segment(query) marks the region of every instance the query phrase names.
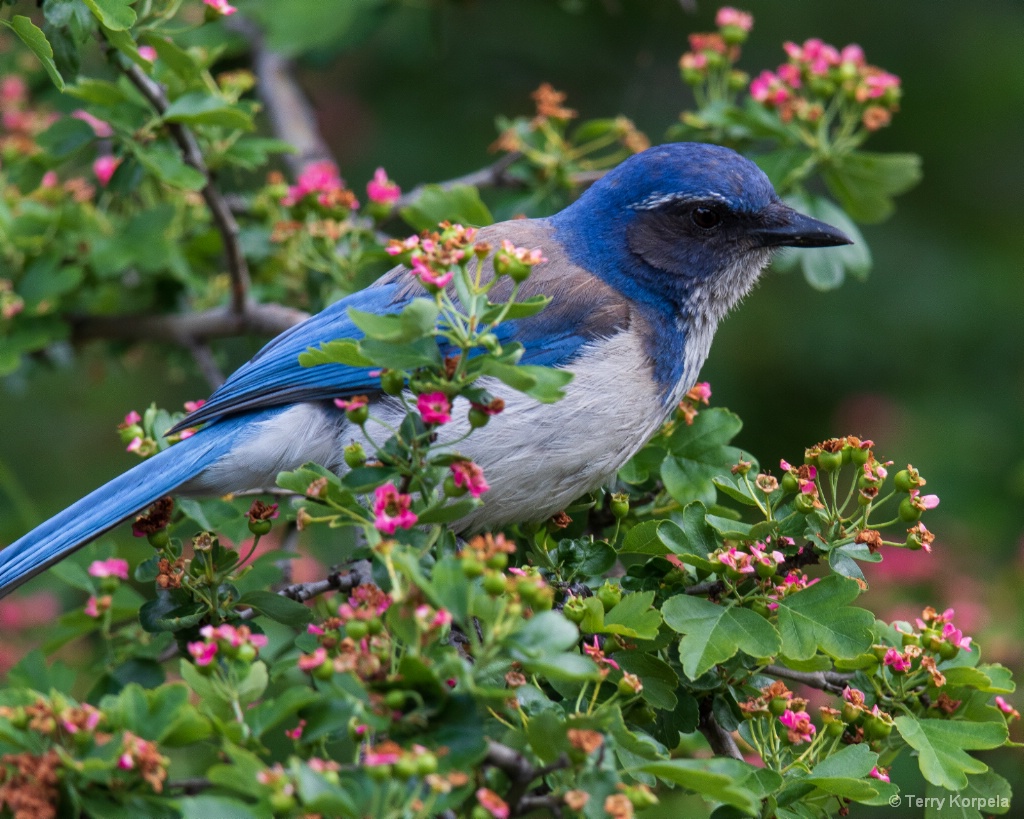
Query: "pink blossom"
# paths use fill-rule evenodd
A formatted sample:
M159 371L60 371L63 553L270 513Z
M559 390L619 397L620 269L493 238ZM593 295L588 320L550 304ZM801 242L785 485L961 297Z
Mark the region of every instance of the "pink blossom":
M806 711L795 712L787 708L779 717L779 721L788 729L787 734L790 741L794 744L812 741L817 730L810 720L810 716Z
M606 665L617 670L620 668L619 664L614 660L605 656L603 651L600 646L598 636L595 635L592 644L583 643L583 647L584 653L596 662L599 666Z
M494 819L507 819L510 815L510 809L508 805L498 794L486 788L481 787L477 790L475 795L479 805L485 809Z
M688 397L707 405L712 395L711 387L709 382L698 382L688 393Z
M311 623L307 625L307 633L313 634L317 636L323 636L326 632L322 626Z
M1001 696L995 696L995 706L1010 719L1019 719L1020 715L1019 711L1013 707L1011 703L1010 703Z
M200 399L195 401L188 401L184 402L184 408L188 413L192 413L204 406L206 402L205 399Z
M790 98L791 92L788 86L775 74L766 70L752 80L749 90L752 98L756 101L771 106L777 106L786 103Z
M401 758L401 754L400 749L391 749L390 744L386 744L384 751L377 751L369 748L364 754L363 759L363 764L367 766L377 766L390 765L398 762Z
M801 72L798 66L791 64L784 64L778 67L777 74L778 78L791 87L795 89L801 87L802 81Z
M376 203L391 206L400 198L401 190L397 184L389 179L384 168L378 167L372 180L367 183L367 194L370 201Z
M876 766L870 771L869 776L887 783L890 783L890 778L886 769L880 769Z
M346 411L353 410L357 410L362 408L368 406L369 400L366 395L359 395L346 399L339 398L334 400L335 407Z
M94 577L101 578L115 577L124 580L128 579L129 564L127 560L116 558L111 558L103 561L95 561L91 563L88 569L88 574Z
M921 496L919 489L913 489L909 492L914 507L920 510L927 510L935 508L939 505L940 501L939 497L933 494L929 495Z
M454 482L457 487L464 488L475 498L488 491L489 487L481 467L471 461L457 461L450 466Z
M90 596L87 601L84 611L86 615L94 618L98 618L110 608L112 603L112 599L108 594L101 597Z
M130 753L124 752L118 759L118 768L122 770L132 770L135 765L134 761Z
M78 109L71 114L72 117L87 123L93 130L96 137L103 138L110 138L113 134L113 130L110 124L98 118L86 110Z
M393 534L399 528L408 529L416 525L417 517L410 509L412 499L410 495L400 493L391 482L378 487L375 491L375 502L374 507L375 519L374 524L378 530L386 534Z
M327 650L323 646L319 646L310 654L305 654L300 656L297 662L298 668L303 671L312 671L322 666L327 660Z
M56 172L51 170L46 172L43 176L40 183L40 187L46 189L51 189L57 186L60 181Z
M438 391L419 395L417 401L417 408L424 422L428 424L445 424L451 420L451 405L447 397L443 392Z
M214 658L218 651L218 646L216 642L196 641L187 643L188 651L195 661L195 664L199 666L208 666L213 662Z
M206 5L223 16L228 16L233 14L238 10L232 6L225 0L202 0Z
M3 77L0 81L0 102L6 106L19 104L25 101L27 97L27 85L21 76L11 74Z
M343 190L344 184L336 165L330 161L321 161L307 164L300 173L296 184L290 187L286 196L282 198L281 203L286 206L293 206L297 204L308 195L317 194L317 200L322 204L329 204L329 194Z
M119 165L121 160L109 155L105 155L97 158L93 164L93 172L101 186L106 187L109 183L116 170Z
M140 436L135 436L129 443L126 447L126 452L136 452L140 450L143 444L143 440Z
M729 26L737 27L745 32L749 32L752 28L754 22L753 17L750 13L744 12L731 7L722 7L716 14L715 23L717 27L722 28Z
M958 629L951 623L947 621L942 628L942 635L944 639L952 645L963 650L970 652L970 645L973 638L969 637L963 637L962 631Z
M126 414L122 423L118 428L126 428L141 423L142 418L138 412L133 410Z
M422 257L415 257L411 260L412 264L412 273L426 285L440 289L446 287L451 281L454 274L450 271L440 273L432 269Z
M858 704L862 704L865 699L864 693L858 689L846 686L842 693L842 698L847 702Z
M156 61L158 55L154 47L146 45L143 45L138 47L138 52L141 57L148 62L153 63Z
M885 654L883 661L886 666L890 666L895 673L905 673L910 669L911 665L910 659L902 654L894 648L889 648Z
M856 44L849 44L842 49L840 55L841 62L845 63L849 63L859 67L865 65L865 56L862 48Z
M295 741L301 739L304 729L307 724L306 719L300 719L298 725L293 729L285 730L286 737Z

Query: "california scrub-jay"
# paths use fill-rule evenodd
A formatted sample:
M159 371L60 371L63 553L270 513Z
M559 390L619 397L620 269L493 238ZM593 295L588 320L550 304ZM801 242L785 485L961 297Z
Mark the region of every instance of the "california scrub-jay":
M720 319L749 291L777 247L831 247L851 242L840 230L787 208L757 166L726 147L682 142L654 147L624 161L564 210L549 218L507 221L480 230L479 240L541 249L548 261L535 266L520 294L552 296L552 303L538 315L505 324L502 341L518 340L526 347L522 362L566 368L574 374L562 400L547 405L505 388L506 410L458 447L481 466L491 486L483 505L458 524L465 531L546 518L609 479L646 442L695 382ZM379 380L368 369L331 365L304 368L297 363L299 354L330 339L361 337L348 315L349 308L380 313L396 312L419 292L409 271L401 267L273 339L179 426L205 425L197 433L112 480L0 552L0 596L167 494L215 495L274 485L277 474L311 461L343 473L343 446L362 435L330 399L379 391ZM442 429L451 440L466 433L466 412ZM371 411L386 418L398 409L379 398Z

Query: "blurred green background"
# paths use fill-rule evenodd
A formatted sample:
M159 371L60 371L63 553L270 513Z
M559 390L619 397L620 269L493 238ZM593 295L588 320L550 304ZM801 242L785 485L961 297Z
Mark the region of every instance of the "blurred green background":
M1010 663L1020 672L1024 560L1024 195L1024 4L1016 0L937 4L918 0L835 3L755 1L737 4L757 20L740 66L753 74L782 62L781 42L816 36L834 44L860 43L873 63L902 76L905 101L891 126L872 137L868 149L917 152L923 156L924 182L898 201L897 214L886 223L863 227L876 263L869 279L826 294L813 291L798 274L772 274L721 328L702 376L712 382L715 404L733 408L746 422L738 443L769 465L800 458L805 446L832 435L854 434L874 439L879 456L918 466L943 504L929 517L938 538L932 556L899 554L873 570L869 604L886 616L910 616L925 603L958 608L958 623L981 638L988 658ZM625 114L657 143L691 100L676 68L689 32L711 30L717 4L656 0L497 0L390 3L379 0L290 0L286 8L242 0L238 7L255 13L281 41L305 40L302 77L346 180L358 191L380 164L405 188L470 172L493 160L494 116L532 113L529 93L545 80L567 94L584 119ZM126 411L156 402L173 407L208 392L188 361L148 350L125 351L114 364L87 348L55 370L0 381L0 544L133 463L112 431ZM229 370L260 345L254 339L223 347Z

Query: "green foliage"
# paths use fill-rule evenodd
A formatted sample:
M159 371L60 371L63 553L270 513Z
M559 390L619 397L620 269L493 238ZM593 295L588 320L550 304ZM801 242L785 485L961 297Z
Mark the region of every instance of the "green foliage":
M618 476L613 496L598 490L556 519L463 539L457 523L481 504L487 476L436 433L447 423L461 423L468 434L502 411L501 391L557 402L570 377L565 371L521 364L522 346L498 341L500 324L540 313L549 299L518 297L536 257L529 249L481 248L467 225L490 225L492 210L473 185L427 185L405 198L380 174L362 206L330 162L305 167L294 184L251 174L291 146L253 133L259 108L248 71L219 71L240 46L217 12L171 1L45 0L40 27L22 15L6 21L55 86L95 119L57 115L24 88L6 99L19 141L1 141L0 246L0 374L14 371L84 326L66 317L217 312L245 299L315 310L370 282L396 261L414 269L423 292L393 316L350 311L359 339L326 339L300 356L301 365L372 369L405 416L396 426L349 446L343 475L313 463L279 474L277 504L229 498L157 504L133 524L153 549L133 570L105 544L52 569L84 603L55 622L43 650L91 644L98 650L73 669L33 651L11 670L0 694L0 810L26 791L69 815L182 817L516 815L542 808L588 819L641 811L678 790L699 796L717 816L814 817L835 815L849 803L887 805L901 793L886 774L900 754L913 755L933 794L969 794L1008 810L1010 786L973 753L1007 745L1014 682L1007 668L986 663L947 613L926 609L917 623L884 624L855 604L864 588L861 567L894 549L927 550L933 536L920 520L937 502L911 467L892 477L869 443L850 436L813 445L777 478L732 443L742 424L700 384ZM896 106L899 87L855 58L841 57L799 97L741 99L736 61L745 26L726 22L682 63L699 103L669 134L732 145L753 157L795 207L846 230L858 243L790 258L819 290L868 273L872 258L854 223L878 221L920 176L916 156L863 152L863 141ZM504 119L491 181L518 191L501 208L539 214L569 201L583 183L647 144L623 116L575 123L561 93L542 85L534 118ZM272 47L288 55L342 47L365 38L393 4L374 0L334 8L304 0L284 15L246 4ZM273 534L311 530L330 542L340 566L311 584L282 582L294 552L259 552ZM118 431L127 450L148 458L196 430L165 434L188 416L154 407L126 416ZM378 423L363 396L346 396L338 405L359 428ZM817 687L835 699L813 714L785 681ZM401 220L424 235L396 242ZM764 767L736 758L738 743Z

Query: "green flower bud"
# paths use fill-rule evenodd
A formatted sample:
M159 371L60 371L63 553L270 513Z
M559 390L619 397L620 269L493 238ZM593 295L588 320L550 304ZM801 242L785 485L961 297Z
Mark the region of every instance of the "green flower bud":
M405 704L407 697L405 691L395 690L387 692L384 698L385 705L392 710L401 710Z
M367 462L367 455L363 446L358 442L352 442L344 448L344 459L347 466L353 469L361 467Z
M464 556L461 560L462 569L464 576L471 579L481 576L484 571L484 566L479 560L472 556Z
M367 622L362 620L350 620L345 626L346 635L354 640L358 641L367 636L369 629Z
M248 527L251 533L258 536L262 536L268 534L272 528L272 522L269 520L249 520Z
M907 497L900 501L898 512L901 519L907 522L916 522L921 516L921 510L914 505L911 498Z
M165 528L147 534L147 539L150 545L157 549L161 549L167 546L169 539L169 534L166 528Z
M483 427L488 423L490 417L488 413L476 407L471 407L468 413L468 418L471 428L476 429Z
M485 575L483 579L483 588L488 595L495 597L504 593L506 589L506 579L503 573L499 572L493 572Z
M428 751L420 753L415 759L416 765L416 774L420 777L435 773L438 769L439 764L437 756L431 752Z
M605 611L607 612L621 601L622 597L622 590L620 586L609 581L605 581L603 585L597 589L595 595L602 605Z
M611 497L609 508L614 518L618 520L625 518L628 514L630 509L629 496L625 493L614 493Z
M795 498L794 503L795 510L801 514L808 514L813 511L815 507L814 502L814 498L810 494L802 493Z
M826 472L833 472L841 468L843 461L843 455L841 451L835 452L822 451L818 456L818 466Z
M502 571L508 566L508 554L501 552L496 552L487 558L486 563L487 568Z
M570 621L578 624L583 620L586 613L585 603L583 599L579 597L571 597L565 603L562 610L563 615Z

